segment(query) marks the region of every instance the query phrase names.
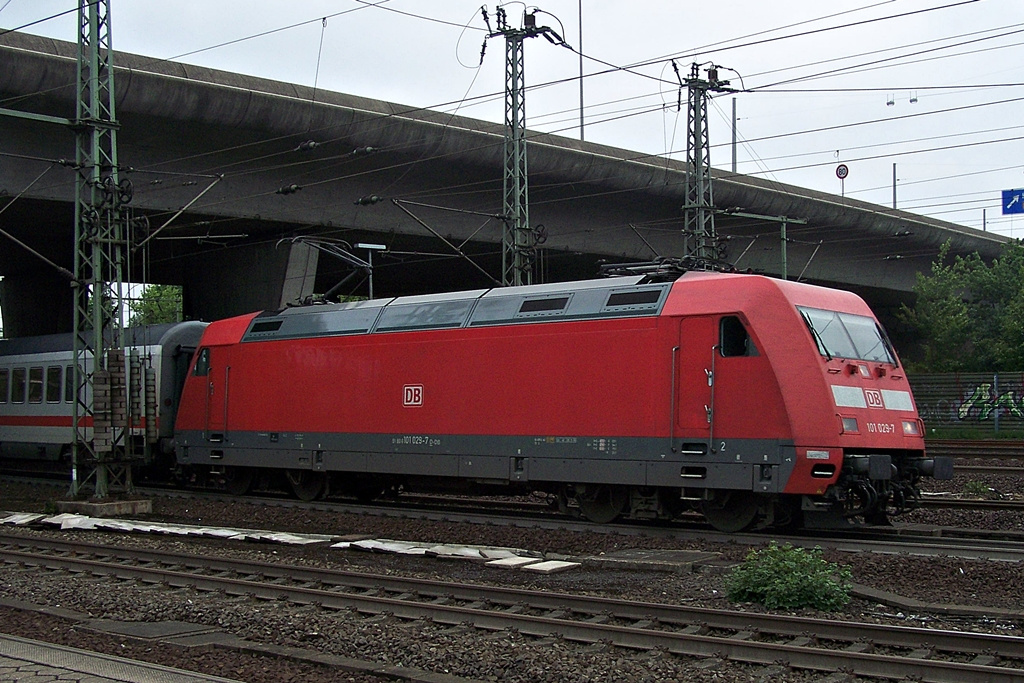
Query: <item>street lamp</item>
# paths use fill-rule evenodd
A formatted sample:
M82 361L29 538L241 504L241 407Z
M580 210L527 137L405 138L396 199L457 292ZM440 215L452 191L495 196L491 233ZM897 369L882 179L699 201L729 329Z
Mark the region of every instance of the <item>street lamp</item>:
M374 251L383 251L387 250L387 246L382 244L366 243L356 243L354 247L368 250L368 255L367 262L369 265L370 270L369 275L369 299L374 299L373 282L373 266L372 255Z

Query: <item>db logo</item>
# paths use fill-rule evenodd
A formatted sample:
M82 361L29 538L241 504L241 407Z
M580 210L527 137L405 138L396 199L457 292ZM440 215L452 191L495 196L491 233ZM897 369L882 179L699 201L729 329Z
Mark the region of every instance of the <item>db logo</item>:
M423 402L423 385L405 385L403 388L403 406L422 406Z
M883 398L881 393L879 390L869 389L864 390L867 406L870 408L884 408Z

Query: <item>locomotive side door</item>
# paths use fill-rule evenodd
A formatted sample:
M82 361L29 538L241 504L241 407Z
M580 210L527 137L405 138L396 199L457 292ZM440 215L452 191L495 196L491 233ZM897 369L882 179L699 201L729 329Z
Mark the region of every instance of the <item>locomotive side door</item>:
M197 369L200 364L205 362L207 384L206 401L206 437L209 442L223 442L227 424L227 416L229 376L230 368L226 362L224 349L213 347L208 347L201 350L201 355L197 363Z
M714 357L717 340L718 319L708 316L682 318L680 322L679 341L674 360L674 387L676 410L676 436L684 442L706 440L710 434L713 412L713 389Z

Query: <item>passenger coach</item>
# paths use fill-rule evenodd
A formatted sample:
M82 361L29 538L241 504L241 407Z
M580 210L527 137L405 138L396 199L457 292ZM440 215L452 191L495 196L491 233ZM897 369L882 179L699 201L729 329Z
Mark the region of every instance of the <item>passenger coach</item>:
M74 431L72 419L75 390L73 380L73 338L70 334L0 340L0 459L59 461L68 468ZM206 324L195 321L134 328L124 331L128 385L127 410L130 421L128 438L136 439L134 453L148 452L151 458L172 456L174 422L182 385L197 344ZM92 424L84 424L86 438L92 438ZM92 372L92 357L86 356L86 370Z

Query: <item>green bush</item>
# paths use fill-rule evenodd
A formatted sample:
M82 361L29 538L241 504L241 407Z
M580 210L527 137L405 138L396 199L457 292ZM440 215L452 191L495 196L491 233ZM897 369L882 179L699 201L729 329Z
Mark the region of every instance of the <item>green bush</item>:
M970 480L964 484L964 494L976 498L994 498L992 489L988 485L983 482L975 480Z
M794 547L788 543L780 547L774 540L763 550L751 550L742 564L730 573L726 585L728 596L732 601L760 603L771 609L809 607L829 611L838 610L850 601L851 573L849 566L842 566L823 560L821 548L807 549Z

